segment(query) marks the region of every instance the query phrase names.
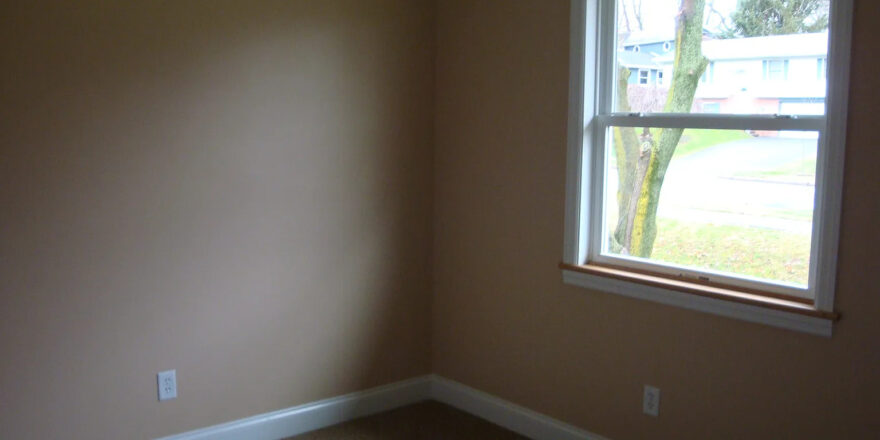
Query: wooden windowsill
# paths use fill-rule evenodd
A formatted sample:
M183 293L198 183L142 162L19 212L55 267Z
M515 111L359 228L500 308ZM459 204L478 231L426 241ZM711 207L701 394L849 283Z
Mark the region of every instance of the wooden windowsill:
M841 319L839 313L822 311L800 299L788 299L716 286L707 285L622 269L591 264L585 265L574 265L560 262L559 268L572 271L629 282L656 288L660 288L708 298L770 309L833 321Z

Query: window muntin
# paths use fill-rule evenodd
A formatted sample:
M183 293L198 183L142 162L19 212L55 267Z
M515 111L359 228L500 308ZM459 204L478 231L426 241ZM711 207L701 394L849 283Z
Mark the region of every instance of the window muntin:
M818 153L825 128L825 85L810 81L811 88L802 87L800 79L810 77L806 62L828 53L828 30L802 34L712 40L704 34L701 44L706 61L698 77L692 105L670 110L664 90L675 82L675 51L654 56L658 74L667 68L667 78L650 81L647 69L638 68L638 81L625 86L616 80L599 82L601 96L595 133L602 152L594 157L596 179L592 191L593 207L588 262L615 266L800 298L815 297L815 200ZM743 144L724 146L733 157L752 157L754 163L721 174L691 173L680 171L686 161L674 153L655 201L658 238L648 256L626 248L612 239L619 230L618 200L622 200L618 185L619 146L626 139L635 139L636 151L657 152L656 141L641 146L642 137L658 136L662 130L700 134L696 136L683 135L674 150L714 149L719 142ZM714 247L690 259L679 250L688 240L676 244L674 234L693 241L686 231L715 240L712 244L741 242L737 247L739 254L729 255ZM615 56L627 47L625 34L614 31L601 36L615 41L604 46L617 48L603 58L619 68L604 70L609 76L627 75L627 66L619 65ZM646 171L634 165L619 171L641 177ZM767 189L784 185L799 186L796 197L790 192ZM792 110L793 117L777 117L781 110ZM717 189L715 199L705 193L706 188ZM761 264L762 259L770 259L774 264ZM702 193L682 191L683 186ZM682 211L693 217L682 220ZM786 244L779 254L778 244ZM642 208L632 207L631 214ZM741 265L743 259L754 261Z

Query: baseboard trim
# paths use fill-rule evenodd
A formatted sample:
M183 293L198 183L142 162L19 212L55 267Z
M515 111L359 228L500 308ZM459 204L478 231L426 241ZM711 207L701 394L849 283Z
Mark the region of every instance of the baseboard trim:
M157 439L155 440L276 440L296 435L425 400L436 400L535 440L603 440L607 439L452 380L435 375L427 375L403 381L277 411Z
M432 376L431 385L431 399L441 402L499 425L517 433L535 440L609 440L603 437L518 405L452 380L437 376Z
M277 440L330 426L361 417L382 412L428 399L430 394L432 376L423 376L370 389L246 418L201 429L161 438L156 440Z

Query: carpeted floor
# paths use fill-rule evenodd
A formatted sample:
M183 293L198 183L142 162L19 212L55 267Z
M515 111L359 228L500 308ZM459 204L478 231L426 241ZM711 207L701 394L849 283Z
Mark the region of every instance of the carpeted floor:
M528 440L527 438L489 422L440 403L429 401L408 406L387 412L363 418L293 437L287 440L455 440L459 439L466 440L476 439L487 440Z

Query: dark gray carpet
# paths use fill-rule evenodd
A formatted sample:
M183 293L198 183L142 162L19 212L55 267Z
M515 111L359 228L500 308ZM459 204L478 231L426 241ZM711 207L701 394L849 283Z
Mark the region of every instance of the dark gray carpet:
M492 440L529 440L524 437L489 422L440 403L428 401L401 408L293 437L287 440L452 440L460 439L467 440L473 439Z

